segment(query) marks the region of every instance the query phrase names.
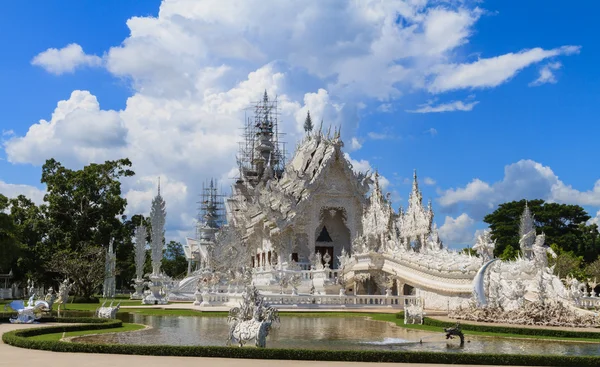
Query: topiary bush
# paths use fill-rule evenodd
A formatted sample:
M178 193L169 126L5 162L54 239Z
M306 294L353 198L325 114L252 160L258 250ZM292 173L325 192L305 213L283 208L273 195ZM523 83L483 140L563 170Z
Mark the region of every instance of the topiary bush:
M48 318L47 321L89 323L77 325L57 325L52 327L17 330L3 334L2 339L5 343L19 347L61 352L101 353L168 356L185 356L260 359L340 361L423 363L518 365L553 366L600 366L600 356L524 355L451 353L435 352L373 351L357 351L353 350L343 351L287 349L251 348L208 346L135 345L117 344L68 343L57 341L45 341L33 340L27 337L41 334L87 330L93 330L119 327L123 324L118 320L112 320L88 318Z
M72 303L91 304L95 304L99 303L99 299L93 296L89 297L77 296L73 296L71 301Z

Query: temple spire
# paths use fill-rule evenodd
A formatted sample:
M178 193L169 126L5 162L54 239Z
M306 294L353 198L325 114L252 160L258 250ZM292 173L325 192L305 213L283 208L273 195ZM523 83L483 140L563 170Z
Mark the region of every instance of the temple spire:
M158 178L158 195L156 196L160 196L160 175Z

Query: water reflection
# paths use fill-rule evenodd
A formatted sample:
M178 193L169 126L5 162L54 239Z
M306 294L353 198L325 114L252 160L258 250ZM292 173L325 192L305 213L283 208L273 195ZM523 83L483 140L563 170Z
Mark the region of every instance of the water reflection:
M299 317L287 316L281 318L281 325L277 328L273 329L267 340L267 347L280 348L342 350L409 350L480 353L541 354L584 355L597 355L600 344L590 343L574 343L511 339L466 337L465 347L460 349L458 340L446 340L443 332L433 333L401 328L390 323L373 321L363 317ZM150 325L151 329L129 333L110 334L78 338L76 341L100 343L136 344L155 345L159 344L174 345L209 345L224 346L227 338L228 326L224 317L195 317L149 316L130 314L128 321Z

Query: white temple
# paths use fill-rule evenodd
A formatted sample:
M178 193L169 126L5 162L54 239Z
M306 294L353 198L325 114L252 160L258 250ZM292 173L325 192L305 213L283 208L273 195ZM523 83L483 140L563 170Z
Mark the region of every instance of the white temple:
M444 310L465 308L473 303L474 279L485 262L493 258L493 242L489 236L480 238L476 248L480 256L476 257L443 248L433 221L434 215L430 202L424 206L415 171L407 208L395 211L381 189L378 174L357 173L344 155L340 132L309 131L298 145L290 161L286 162L278 130L277 100L269 100L266 91L263 100L255 105L254 118L247 121L246 130L238 158L240 176L232 186L232 195L224 201L227 224L220 226L216 218L220 201L213 193L203 200L204 215L196 239L189 239L184 249L190 263L190 273L170 293L171 300L194 300L204 305L237 304L243 283L250 283L262 292L270 303L315 307L384 305L401 308L406 301L416 300L426 308ZM500 285L492 286L491 290L508 292L510 287L518 282L519 272L527 275L511 295L493 296L493 302L506 298L506 304L518 304L517 298L540 289L532 284L542 277L552 286L554 296L568 298L566 289L544 264L538 264L534 254L543 244L543 237L535 244L527 236L524 257L516 262L491 266ZM535 231L525 217L524 223L527 235L535 237ZM498 274L504 271L514 273L506 280ZM485 291L489 297L490 282L487 276Z

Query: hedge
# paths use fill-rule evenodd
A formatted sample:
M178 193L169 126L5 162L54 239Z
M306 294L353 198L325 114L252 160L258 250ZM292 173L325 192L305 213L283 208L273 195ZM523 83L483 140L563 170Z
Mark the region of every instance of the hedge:
M434 363L461 364L529 365L544 366L600 366L600 356L523 355L507 354L482 354L427 352L387 351L339 351L288 349L250 348L207 346L136 345L114 344L70 343L58 341L48 341L32 340L27 337L49 333L104 329L122 326L121 320L106 320L74 318L62 318L54 320L61 322L87 322L91 320L95 320L94 324L76 325L60 325L42 328L16 330L3 334L2 339L6 344L26 348L62 352L99 353L141 355L210 357L260 359L340 361L371 362Z
M556 329L526 328L503 326L482 325L464 324L457 320L460 324L461 329L464 331L471 331L495 333L500 333L521 335L553 337L572 338L600 339L600 332L584 331L573 331ZM450 327L456 325L456 322L449 322L425 317L422 324L442 328Z

